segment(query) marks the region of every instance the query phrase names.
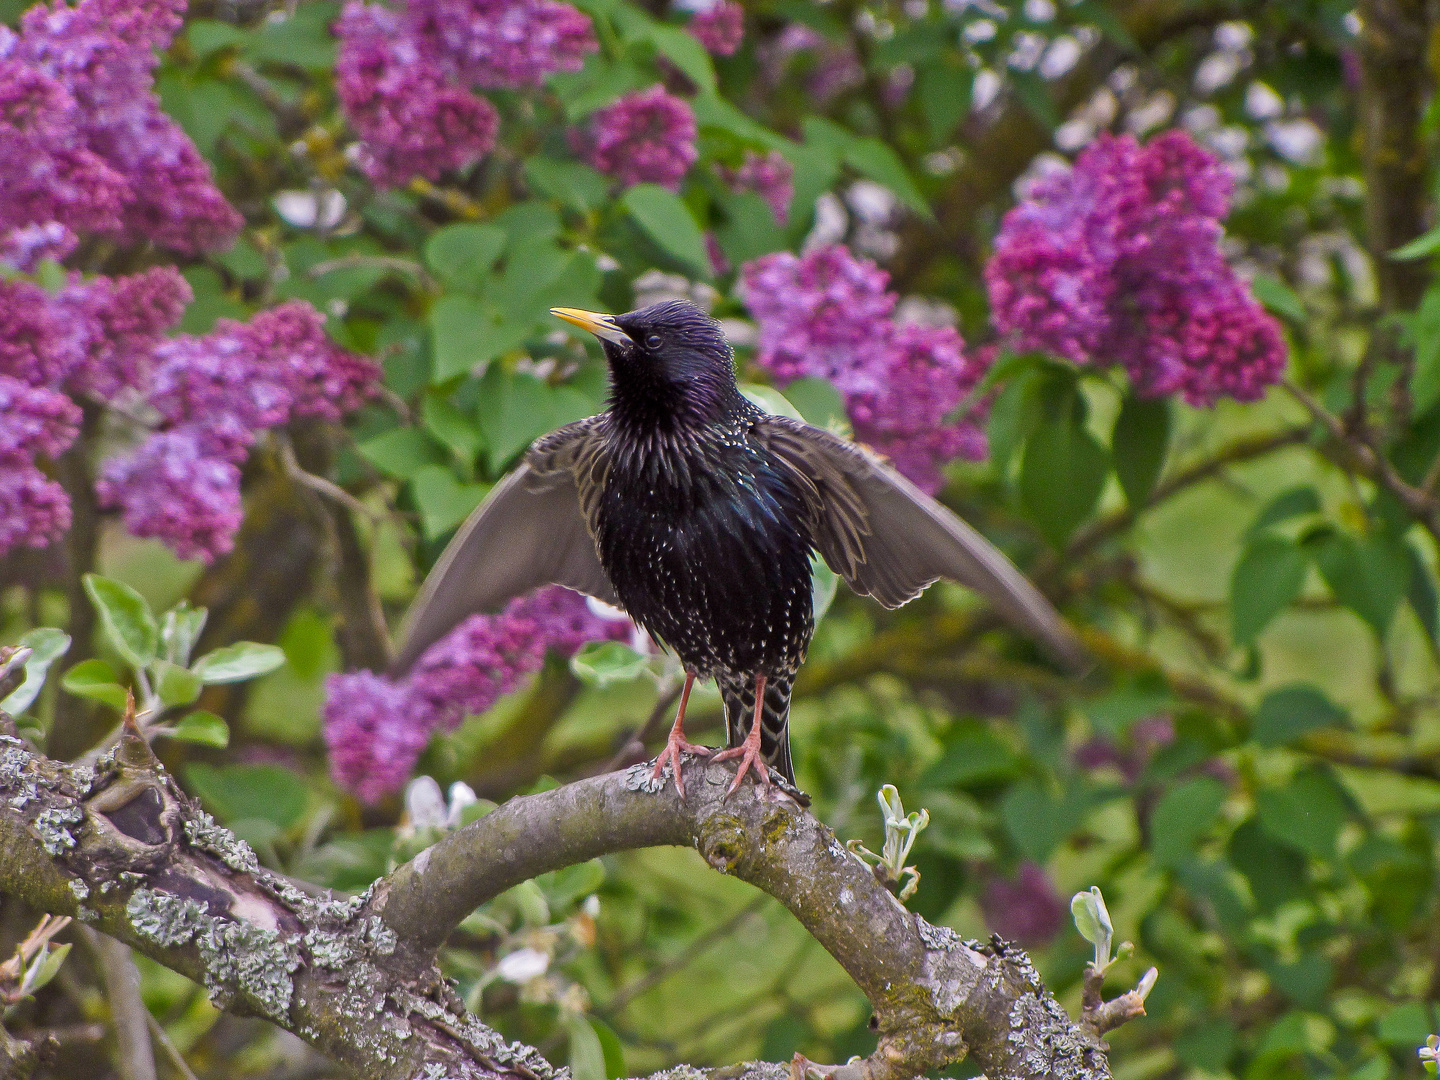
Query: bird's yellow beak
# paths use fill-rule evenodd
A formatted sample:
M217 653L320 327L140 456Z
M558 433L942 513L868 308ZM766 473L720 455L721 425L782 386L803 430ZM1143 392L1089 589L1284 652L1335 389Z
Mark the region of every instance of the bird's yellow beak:
M633 344L632 339L616 324L613 315L577 309L556 307L550 309L550 313L599 337L617 344Z

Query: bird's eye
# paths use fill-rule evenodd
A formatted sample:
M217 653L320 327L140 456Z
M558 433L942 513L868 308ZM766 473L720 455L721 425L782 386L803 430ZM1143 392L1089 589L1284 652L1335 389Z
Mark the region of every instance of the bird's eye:
M645 339L645 346L650 349L658 349L662 343L660 336L652 334Z

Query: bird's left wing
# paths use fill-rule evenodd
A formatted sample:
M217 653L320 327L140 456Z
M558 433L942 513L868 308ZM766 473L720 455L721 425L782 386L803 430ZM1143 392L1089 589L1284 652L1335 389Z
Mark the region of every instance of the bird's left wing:
M544 584L559 584L611 604L619 603L599 561L581 502L593 503L593 497L582 499L582 484L577 482L577 468L583 466L583 487L587 490L599 477L594 417L563 428L538 440L517 469L501 481L463 524L429 574L407 618L401 651L391 667L391 675L403 675L428 647L473 613L498 611L511 599Z
M919 595L930 584L942 577L960 582L980 593L1014 626L1037 639L1059 662L1076 671L1089 667L1089 659L1072 629L1053 606L996 547L960 518L861 447L825 431L786 417L766 416L752 427L752 435L804 479L813 507L812 522L816 544L829 566L859 594L872 596L886 607L898 607Z

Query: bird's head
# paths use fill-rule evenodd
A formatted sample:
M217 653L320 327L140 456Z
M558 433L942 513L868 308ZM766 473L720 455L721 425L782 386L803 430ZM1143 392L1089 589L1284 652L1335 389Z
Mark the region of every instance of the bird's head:
M636 416L659 421L710 420L731 407L737 398L732 352L717 321L687 300L669 300L617 316L567 308L551 308L551 313L599 337L611 371L612 407Z

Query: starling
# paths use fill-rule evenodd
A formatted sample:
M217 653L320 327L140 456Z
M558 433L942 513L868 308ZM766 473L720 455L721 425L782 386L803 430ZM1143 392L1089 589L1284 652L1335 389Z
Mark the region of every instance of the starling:
M910 601L941 576L980 591L1004 617L1073 669L1084 661L1077 638L1045 598L984 538L865 449L828 432L757 408L737 388L731 350L717 322L688 301L668 301L619 316L556 307L551 313L598 336L609 364L611 392L606 411L543 436L464 524L431 572L412 611L395 674L403 674L430 645L473 612L492 611L535 586L554 582L624 609L635 622L679 657L686 675L677 716L654 773L673 760L675 781L683 797L680 752L710 753L684 740L684 712L694 680L714 677L724 700L729 744L714 760L740 759L732 791L751 767L762 785L769 787L768 765L794 785L787 729L791 687L813 633L811 553L816 551L853 590L892 608Z

